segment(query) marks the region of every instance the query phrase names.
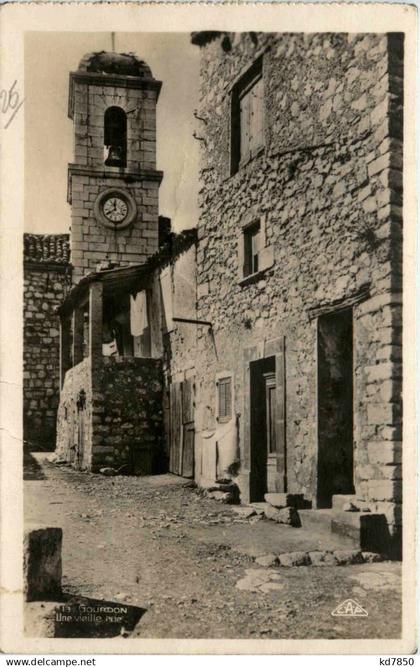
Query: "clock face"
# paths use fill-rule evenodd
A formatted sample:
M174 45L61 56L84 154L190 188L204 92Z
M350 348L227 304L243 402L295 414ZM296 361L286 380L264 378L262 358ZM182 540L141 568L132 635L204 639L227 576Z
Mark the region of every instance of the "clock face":
M107 220L115 224L119 224L123 222L127 216L128 212L128 206L126 202L120 197L116 196L112 196L107 198L103 204L103 214Z

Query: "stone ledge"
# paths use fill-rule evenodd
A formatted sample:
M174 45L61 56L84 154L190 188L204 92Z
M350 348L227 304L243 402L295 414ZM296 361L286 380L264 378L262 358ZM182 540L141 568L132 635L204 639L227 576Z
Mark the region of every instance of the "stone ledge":
M297 552L288 552L277 554L265 554L254 558L254 562L259 565L266 568L275 567L288 567L313 566L317 567L328 566L340 566L381 562L385 559L379 554L374 552L355 550L336 550L332 551L326 550L325 551Z

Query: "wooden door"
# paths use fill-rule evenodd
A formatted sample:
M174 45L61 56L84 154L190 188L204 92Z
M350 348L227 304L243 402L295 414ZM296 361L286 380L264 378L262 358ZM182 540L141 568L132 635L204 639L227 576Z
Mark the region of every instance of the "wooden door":
M194 478L194 422L194 384L192 379L187 379L181 384L182 392L182 428L183 432L182 443L182 470L181 474L185 477Z
M281 350L272 356L250 362L250 495L252 501L263 501L265 492L287 492L287 468L286 445L285 412L285 356L284 351L285 345L283 340Z
M170 472L179 475L192 478L194 475L194 442L195 438L194 415L194 384L192 379L188 379L181 382L173 383L170 387L170 445L169 468Z
M266 453L267 479L267 491L272 492L276 491L277 466L276 426L276 383L275 372L264 374L265 382L265 434Z

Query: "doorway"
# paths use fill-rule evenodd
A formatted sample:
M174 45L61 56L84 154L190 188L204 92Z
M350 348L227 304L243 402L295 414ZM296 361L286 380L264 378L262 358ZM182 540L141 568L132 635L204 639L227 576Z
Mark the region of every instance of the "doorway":
M353 316L351 308L337 312L320 316L318 320L318 341L317 345L318 371L318 453L317 476L317 507L332 507L332 496L336 494L354 494L353 465Z
M270 492L285 491L286 482L285 457L285 444L282 436L284 429L284 412L282 408L284 399L284 391L281 360L277 355L250 362L250 464L250 497L253 502L263 501L265 493Z

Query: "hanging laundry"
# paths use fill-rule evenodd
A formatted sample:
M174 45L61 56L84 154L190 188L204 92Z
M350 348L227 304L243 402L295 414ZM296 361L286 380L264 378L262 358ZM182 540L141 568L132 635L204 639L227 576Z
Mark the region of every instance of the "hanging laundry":
M130 318L131 336L141 336L148 327L147 304L146 291L141 291L134 296L130 295Z

